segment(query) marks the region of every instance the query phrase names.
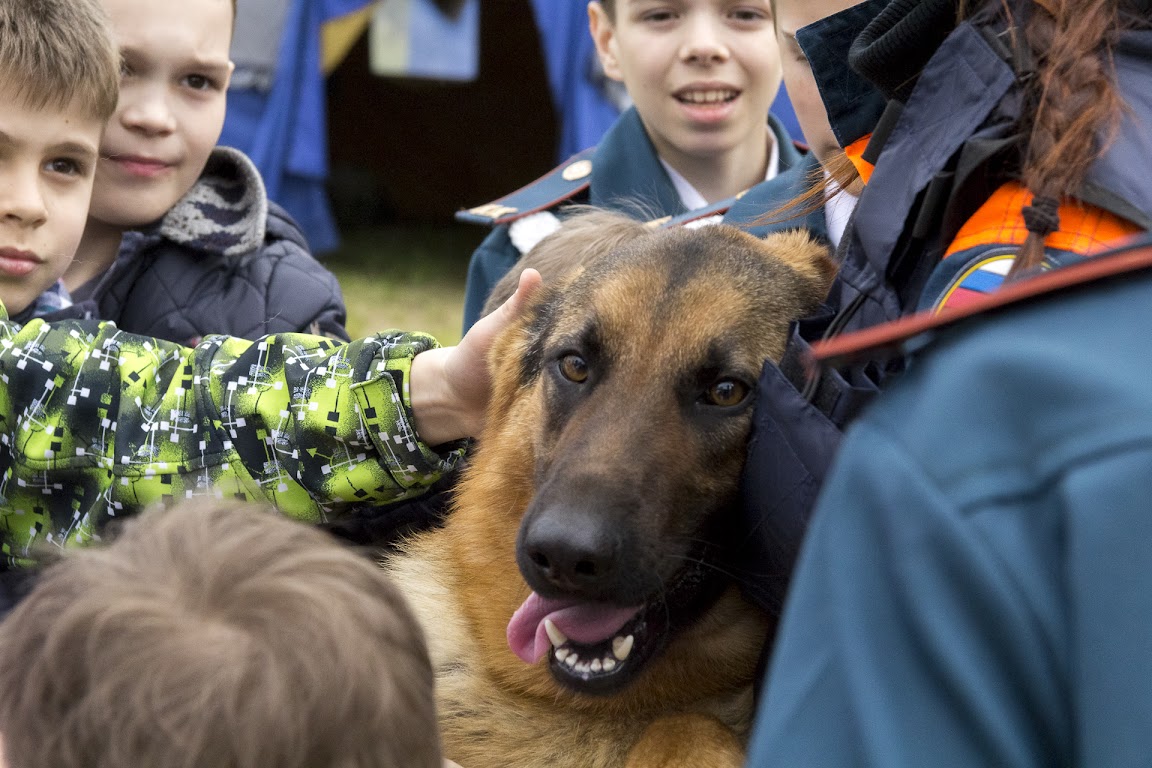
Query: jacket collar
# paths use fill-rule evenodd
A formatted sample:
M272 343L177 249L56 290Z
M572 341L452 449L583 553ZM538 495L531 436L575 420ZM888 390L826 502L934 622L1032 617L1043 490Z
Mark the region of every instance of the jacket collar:
M631 107L621 115L605 135L598 146L593 161L589 204L600 207L620 207L622 202L633 200L642 208L653 208L649 212L668 213L674 215L685 212L678 193L663 167L635 108Z
M201 176L189 191L157 223L141 230L145 237L152 235L199 250L239 257L262 246L265 239L268 213L267 195L259 171L245 154L232 148L218 147L212 152Z
M778 175L788 171L802 161L804 154L797 146L783 124L776 116L768 114L768 125L774 137L778 151Z
M888 0L867 0L862 3L797 30L797 41L809 61L828 115L829 121L840 146L845 147L872 131L885 107L886 100L879 90L848 66L848 54L856 38L887 5Z

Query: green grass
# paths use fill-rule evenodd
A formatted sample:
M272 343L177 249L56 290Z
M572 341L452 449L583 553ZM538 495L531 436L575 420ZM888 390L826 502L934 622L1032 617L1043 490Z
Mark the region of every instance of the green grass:
M342 232L342 247L324 258L325 265L335 273L341 284L348 311L347 328L353 339L382 330L397 329L429 332L445 345L455 344L460 338L465 278L470 254L488 231L479 227L402 225L352 229Z

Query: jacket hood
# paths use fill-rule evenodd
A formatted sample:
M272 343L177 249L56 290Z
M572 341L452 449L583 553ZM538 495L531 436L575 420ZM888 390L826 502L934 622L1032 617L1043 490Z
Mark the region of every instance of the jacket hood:
M911 93L920 72L939 46L955 27L958 21L959 3L955 0L891 0L859 35L851 47L849 54L850 66L871 82L889 98L905 101Z
M189 191L159 221L154 232L166 239L195 249L237 256L256 250L263 245L267 230L268 203L263 181L257 168L243 152L227 147L217 147L212 153L201 176Z

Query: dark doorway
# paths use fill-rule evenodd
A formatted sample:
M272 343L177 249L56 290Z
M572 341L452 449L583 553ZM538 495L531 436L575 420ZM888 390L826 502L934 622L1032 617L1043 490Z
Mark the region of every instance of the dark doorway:
M522 186L554 166L557 125L529 0L482 0L479 79L471 83L379 78L369 71L367 38L362 38L328 81L331 196L341 228L386 223L448 224L457 209L487 202Z

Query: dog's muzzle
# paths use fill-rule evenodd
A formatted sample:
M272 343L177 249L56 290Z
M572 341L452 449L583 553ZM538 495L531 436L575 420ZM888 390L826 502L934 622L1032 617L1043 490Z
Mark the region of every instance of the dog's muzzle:
M710 561L716 553L704 543L675 560L681 568L661 578L654 567L641 567L644 558L636 542L639 537L624 508L608 503L596 505L564 503L545 506L534 503L524 517L517 543L517 563L533 592L512 617L507 630L509 646L524 662L537 663L547 655L553 678L567 687L586 693L612 693L624 687L670 642L674 634L704 613L722 593L726 582Z

